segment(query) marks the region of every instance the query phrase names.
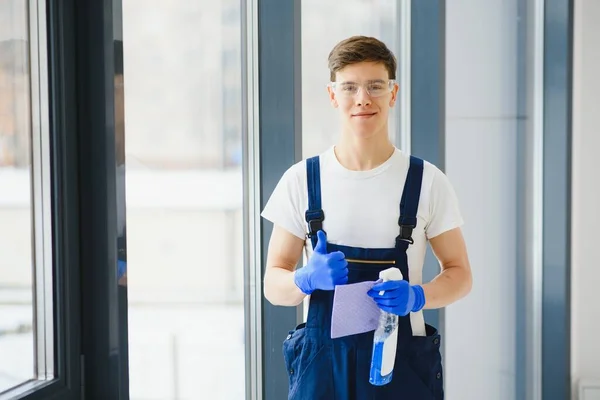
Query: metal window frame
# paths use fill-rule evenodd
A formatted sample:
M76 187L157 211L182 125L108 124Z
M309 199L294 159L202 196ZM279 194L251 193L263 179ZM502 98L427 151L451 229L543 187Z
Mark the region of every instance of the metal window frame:
M115 125L115 46L122 30L122 0L100 0L87 4L65 0L75 15L71 33L75 39L74 47L77 105L77 122L80 234L82 239L80 256L81 282L81 307L82 311L81 342L83 392L86 397L95 398L129 399L127 335L127 288L118 285L117 264L119 249L119 239L117 215L117 197L124 201L124 188L118 186L118 164Z
M39 24L37 31L41 39L46 32L46 55L41 48L36 61L30 67L38 70L40 81L31 93L39 95L31 101L39 103L39 129L48 133L48 143L40 141L36 153L48 150L50 158L42 167L43 178L50 184L50 203L52 219L44 219L44 228L50 231L52 253L42 261L46 269L39 277L46 295L52 296L53 322L53 336L45 345L54 347L54 357L50 360L42 360L43 364L51 361L53 380L33 380L0 395L1 398L36 400L40 399L81 399L80 350L80 284L79 261L80 252L78 183L77 168L77 117L72 111L76 106L75 83L73 76L73 61L74 47L73 38L68 29L74 22L68 3L49 1L40 2L37 16L31 18L31 23L45 19L46 24ZM51 290L47 287L48 275L52 275ZM43 78L47 73L47 85L45 89ZM48 245L45 237L43 247ZM47 121L43 116L47 111Z
M29 9L31 100L31 149L34 216L33 220L34 236L34 273L35 279L34 292L35 336L36 340L35 357L35 379L42 381L54 379L54 339L52 267L53 263L52 217L51 170L48 101L48 73L46 16L45 3L29 0Z
M572 109L573 19L574 0L546 0L544 10L543 99L543 216L542 252L543 274L542 280L541 357L541 398L548 400L571 398L571 368L570 359L571 345L571 298L570 294L571 274L571 177Z
M262 332L262 268L261 255L260 190L256 189L260 187L259 116L258 81L258 5L256 0L240 0L241 6L242 81L242 165L244 202L243 203L243 230L245 237L243 241L244 269L244 297L245 349L246 399L258 400L263 398L262 376L263 372L262 353L263 349Z
M399 78L398 82L400 88L398 98L400 111L397 116L399 120L396 139L397 146L406 154L411 154L411 120L412 92L411 83L412 74L411 76L412 59L411 55L412 35L412 26L411 22L412 18L412 0L400 0L397 4L398 9L397 14L399 50L398 60L399 68Z
M29 87L30 123L30 151L31 161L30 176L31 180L32 230L32 292L34 351L32 378L13 388L3 391L0 398L20 398L34 390L54 384L55 366L53 295L53 229L51 159L48 101L48 51L45 3L30 0L25 5L27 9L25 24L28 32Z
M532 0L519 3L518 14L521 22L518 26L518 53L517 96L516 100L519 117L517 123L518 136L517 149L517 212L515 216L517 260L516 277L516 329L517 335L515 344L516 366L515 399L541 399L542 349L542 306L543 254L543 239L544 181L544 84L544 14L545 0Z
M248 68L243 80L244 104L243 128L244 181L245 257L245 269L246 351L246 390L248 399L278 400L287 397L287 376L283 361L282 344L288 331L300 321L303 307L278 307L271 305L263 296L262 283L269 239L272 229L271 224L260 217L261 211L277 183L287 168L302 158L301 128L301 69L300 0L287 1L271 0L242 0L242 31L245 36L242 41L247 46L243 51L243 65Z
M124 188L118 188L116 181L115 112L115 23L120 24L121 0L102 0L89 5L77 4L75 0L45 1L47 11L48 103L51 170L42 171L52 177L52 259L54 330L53 344L55 351L53 363L55 379L41 383L32 381L6 394L12 399L40 399L128 398L127 311L126 288L117 285L117 244L118 240L116 206L117 196L125 196ZM46 96L40 86L40 96ZM44 71L43 61L38 70Z
M46 14L45 3L30 1L26 2L28 20L24 22L28 28L29 92L30 116L30 144L31 166L30 170L32 215L32 271L33 279L32 292L34 347L33 378L1 393L0 398L21 398L34 390L46 387L55 383L55 362L53 296L53 230L51 158L50 144L51 140L49 126L48 103L47 48Z
M435 1L412 1L410 8L410 79L411 83L410 122L410 152L414 155L424 159L435 165L441 170L445 170L445 68L445 20L446 0L441 0ZM423 281L429 281L439 274L439 265L429 246L423 268ZM440 309L424 310L424 316L426 323L435 326L442 335L444 335L444 310ZM443 352L444 346L442 341L441 351Z

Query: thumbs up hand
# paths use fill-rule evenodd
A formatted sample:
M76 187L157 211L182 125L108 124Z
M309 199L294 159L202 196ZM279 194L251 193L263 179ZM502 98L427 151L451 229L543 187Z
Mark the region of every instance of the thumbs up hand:
M327 243L324 231L318 231L317 236L318 240L313 253L308 262L304 267L295 271L294 276L294 281L303 293L310 294L315 290L333 290L336 285L341 285L347 283L348 279L348 272L347 263L344 253L339 251L327 253Z

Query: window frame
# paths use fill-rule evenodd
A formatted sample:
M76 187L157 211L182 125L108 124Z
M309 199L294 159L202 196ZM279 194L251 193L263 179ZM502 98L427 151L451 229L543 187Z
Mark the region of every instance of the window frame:
M69 15L52 2L38 2L30 0L28 13L30 34L29 43L31 91L32 161L34 221L32 225L35 245L31 255L36 266L34 273L34 306L43 306L44 312L34 311L34 322L50 320L35 329L35 342L44 344L36 350L36 370L49 370L49 379L32 379L1 394L0 398L35 400L40 399L78 399L80 383L79 330L79 302L80 298L78 264L79 225L77 207L76 151L73 146L75 142L74 115L64 112L74 103L73 82L62 78L60 74L68 63L68 38L61 35L60 26ZM46 359L48 347L52 348L50 357ZM52 334L48 342L46 333L50 329Z
M74 0L46 1L47 60L40 58L39 72L47 61L48 130L50 161L52 228L52 307L54 315L54 380L32 380L0 395L16 399L78 399L103 395L109 398L128 398L126 288L118 287L116 278L117 240L115 197L125 195L116 183L114 111L114 55L115 28L121 28L121 0L100 0L84 8ZM290 326L301 321L303 307L273 307L263 298L262 281L271 226L258 215L283 172L302 157L300 1L242 0L243 125L245 252L246 386L248 399L280 399L287 394L287 378L280 346ZM541 317L541 358L555 361L543 364L540 385L544 395L568 393L569 381L557 378L568 376L570 348L569 298L570 250L561 245L568 242L571 221L570 202L572 3L547 3L543 21L545 45L544 59L543 104L543 218ZM410 105L403 108L411 113L401 129L404 135L409 125L411 136L402 138L410 152L444 167L444 77L445 1L435 2L412 2L410 9L410 56ZM443 329L443 310L429 312L426 318ZM438 269L433 259L424 267L431 272ZM48 281L49 270L38 279ZM45 96L44 87L39 87L40 96ZM115 336L119 346L113 347Z
M275 307L264 298L262 286L269 240L272 228L271 224L260 217L260 213L283 172L292 164L300 160L302 152L301 136L301 67L300 0L287 1L267 0L242 0L242 63L244 72L242 81L243 115L242 145L243 150L244 211L245 307L246 355L246 396L248 400L273 400L287 397L287 377L281 350L282 342L291 326L295 326L302 318L302 307Z
M85 7L77 5L75 0L47 1L40 3L41 9L45 8L45 30L42 23L37 28L46 32L46 61L42 50L38 55L41 64L32 66L42 75L47 74L47 92L43 86L38 87L39 98L30 99L43 105L47 97L48 118L37 121L42 131L47 130L49 141L40 143L37 152L44 146L49 150L51 169L42 172L51 183L52 266L41 274L40 279L52 278L54 377L46 381L32 380L5 392L0 398L35 400L42 399L82 399L86 397L129 398L127 342L127 288L117 284L117 218L115 204L118 196L125 196L123 188L117 187L116 178L115 108L115 48L116 32L121 31L121 0L102 0ZM44 38L41 30L38 38Z

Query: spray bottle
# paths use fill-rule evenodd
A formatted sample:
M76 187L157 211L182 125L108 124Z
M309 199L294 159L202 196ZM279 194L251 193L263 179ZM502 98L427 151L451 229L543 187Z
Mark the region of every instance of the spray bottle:
M372 357L369 382L373 385L380 386L388 384L391 381L394 367L396 353L398 332L398 316L381 310L378 326L374 333ZM382 281L395 280L403 280L402 272L397 268L390 268L380 272L379 277Z

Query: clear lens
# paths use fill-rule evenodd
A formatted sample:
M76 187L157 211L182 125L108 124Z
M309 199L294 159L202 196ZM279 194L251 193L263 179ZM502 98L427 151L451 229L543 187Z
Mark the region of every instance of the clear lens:
M369 82L365 84L360 84L353 82L331 82L330 84L336 95L349 98L357 95L361 88L371 97L380 97L391 92L394 86L395 82L394 80L388 80L387 82L383 81L379 81Z

